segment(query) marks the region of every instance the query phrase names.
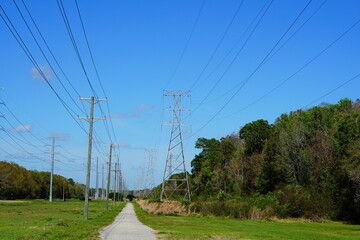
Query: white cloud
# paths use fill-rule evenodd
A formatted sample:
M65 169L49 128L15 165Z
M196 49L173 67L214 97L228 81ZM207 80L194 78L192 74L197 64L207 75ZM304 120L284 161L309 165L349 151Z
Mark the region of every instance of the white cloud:
M141 118L144 116L151 116L151 113L145 111L152 109L156 107L153 105L140 104L140 105L131 111L130 113L126 114L125 114L120 113L112 114L108 117L115 119L136 118Z
M65 140L69 138L71 136L69 134L65 133L55 133L57 134L52 134L52 136L53 136L57 139L61 140Z
M116 119L121 119L126 118L126 115L125 114L115 113L113 115L112 113L109 117L109 118Z
M47 81L52 80L54 75L53 73L49 66L45 65L41 66L39 66L40 71L35 67L33 67L30 71L30 73L33 79L40 80L46 81L45 80L42 75L43 74Z
M27 124L29 125L19 125L16 127L10 130L13 132L30 132L31 128L32 128L32 124Z
M114 145L120 148L130 148L131 147L130 144L123 142L121 142Z
M156 106L152 105L140 104L137 109L139 111L148 110L153 108Z
M131 117L134 118L141 118L141 114L138 112L134 112L136 113L131 114Z
M137 145L133 148L139 150L144 150L145 148L145 147L141 145Z

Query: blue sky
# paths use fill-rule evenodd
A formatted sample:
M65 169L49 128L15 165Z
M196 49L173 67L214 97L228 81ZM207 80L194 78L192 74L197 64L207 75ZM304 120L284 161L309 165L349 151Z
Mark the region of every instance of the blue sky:
M162 89L191 89L191 102L184 99L184 105L190 109L196 109L186 121L192 125L192 135L186 128L184 145L188 171L190 171L190 162L198 151L194 147L197 137L218 138L237 131L246 123L262 118L272 123L280 114L325 102L334 103L345 97L355 100L359 98L360 78L355 79L318 101L312 102L360 73L360 22L326 50L329 45L360 19L360 1L315 0L311 1L263 1L237 0L217 1L213 0L179 1L78 1L87 35L101 80L108 98L113 125L119 147L115 151L119 155L125 177L130 189L135 186L141 170L146 164L144 148L157 148L155 164L155 183L160 184L164 169L170 127L160 125L171 119L170 113L161 111L170 104L170 100L162 96ZM8 132L0 132L0 159L16 162L27 168L48 171L50 167L49 147L44 146L52 135L59 136L55 168L55 173L84 182L87 147L87 136L70 116L29 60L0 18L0 87L6 89L0 92L0 97L27 129L20 125L4 105L0 107L1 112L7 119L0 119L1 126ZM54 68L54 73L37 47L12 1L0 1L1 5L56 91L75 112L74 116L84 116L80 109L84 109L78 97L89 97L93 95L71 43L59 10L56 1L24 0L28 8L52 51L77 92L72 89L49 54L26 13L21 1L16 1ZM74 0L62 0L87 73L98 97L105 98L94 72ZM100 120L94 124L99 138L95 142L93 158L99 157L99 165L103 165L110 141L104 122ZM325 49L323 53L273 92L244 110L239 111L261 97L295 73ZM246 30L263 6L270 6L253 34L249 36L255 25ZM274 46L276 54L251 75ZM278 44L275 45L308 3L304 11ZM71 97L63 89L56 78L55 73L59 75ZM241 2L238 13L222 41L223 36ZM103 117L98 104L95 109L95 117ZM100 102L104 115L108 115L106 103ZM230 64L248 37L248 40L235 60ZM193 27L202 5L204 4L196 25ZM217 81L219 82L209 96L204 100ZM83 126L88 129L87 121L81 120ZM83 102L87 112L89 108L88 102ZM242 89L233 87L241 85L246 80ZM194 88L192 86L204 69ZM92 187L95 178L92 172ZM73 102L79 104L79 110ZM281 50L276 50L285 43ZM294 36L287 40L295 32Z

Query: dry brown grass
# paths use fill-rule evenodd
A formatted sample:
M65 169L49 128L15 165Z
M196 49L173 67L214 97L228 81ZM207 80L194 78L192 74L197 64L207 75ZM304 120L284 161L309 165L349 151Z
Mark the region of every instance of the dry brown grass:
M162 202L149 202L148 200L138 199L136 201L142 209L146 211L151 214L166 214L164 215L177 214L186 213L187 211L186 207L181 204L180 202L176 201L166 200Z

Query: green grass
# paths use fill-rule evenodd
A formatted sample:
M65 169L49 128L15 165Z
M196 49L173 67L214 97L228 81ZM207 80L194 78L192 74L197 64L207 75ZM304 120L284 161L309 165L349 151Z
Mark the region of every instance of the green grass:
M144 211L135 203L135 210L140 221L157 231L158 236L167 239L264 239L268 240L273 239L319 240L353 240L360 239L360 225L350 225L337 222L317 223L287 222L246 221L244 220L226 219L211 217L195 217L175 216L153 215L149 214Z
M0 239L17 239L21 240L30 239L96 239L100 228L111 223L116 215L121 211L126 203L122 203L117 207L109 211L105 211L105 202L100 200L96 201L90 201L89 206L89 220L84 220L83 215L84 202L76 200L63 202L59 201L50 202L43 200L34 200L15 203L4 203L0 202Z

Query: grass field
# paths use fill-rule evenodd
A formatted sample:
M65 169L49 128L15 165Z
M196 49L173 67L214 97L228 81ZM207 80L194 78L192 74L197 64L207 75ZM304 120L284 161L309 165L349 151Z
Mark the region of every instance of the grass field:
M109 224L125 205L123 202L117 207L109 211L105 211L105 201L91 201L89 207L89 220L84 220L83 213L84 202L75 200L66 202L58 201L50 202L43 200L33 200L24 202L10 203L0 202L0 239L52 239L96 239L100 228Z
M140 221L157 231L159 237L166 239L262 239L266 240L275 239L317 240L353 240L360 239L360 225L350 225L336 222L318 223L286 222L245 221L244 220L226 219L203 217L166 216L162 215L152 215L145 212L135 203L135 209Z

